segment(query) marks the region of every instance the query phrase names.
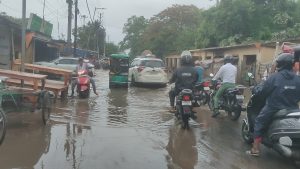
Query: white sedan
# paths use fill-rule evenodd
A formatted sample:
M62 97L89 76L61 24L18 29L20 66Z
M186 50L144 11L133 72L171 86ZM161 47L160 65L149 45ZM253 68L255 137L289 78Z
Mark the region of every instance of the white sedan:
M45 62L35 62L34 64L45 66L56 68L65 69L74 71L75 70L77 65L78 65L78 58L70 57L61 57L57 59L49 62L43 61ZM93 73L94 73L94 65L90 63L88 63L88 67L91 68ZM85 62L87 62L86 60Z
M166 85L168 82L167 74L164 65L163 61L161 59L151 58L135 58L132 62L130 66L129 71L128 79L133 85L137 83L150 84Z

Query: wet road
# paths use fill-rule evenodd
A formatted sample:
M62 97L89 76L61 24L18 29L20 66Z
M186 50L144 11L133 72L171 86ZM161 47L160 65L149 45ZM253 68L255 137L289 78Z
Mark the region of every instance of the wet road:
M240 135L241 119L237 122L232 122L222 115L216 119L210 118L210 113L206 107L197 108L198 121L191 121L191 131L182 131L174 118L168 111L168 87L160 89L131 87L127 89L108 89L108 71L98 71L96 79L97 88L100 93L99 97L92 94L89 99L82 99L74 98L64 102L58 101L54 106L50 124L44 128L39 113L8 113L8 128L6 138L0 149L0 169L20 168L25 169L37 168L50 169L75 169L79 168L86 169L163 169L281 169L294 169L293 164L278 155L274 151L264 148L260 158L248 157L244 152L250 148L242 140Z

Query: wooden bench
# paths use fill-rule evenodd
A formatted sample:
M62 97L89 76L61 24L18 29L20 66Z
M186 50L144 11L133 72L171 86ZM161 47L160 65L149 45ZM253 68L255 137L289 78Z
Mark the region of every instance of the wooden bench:
M20 94L28 94L28 92L33 94L33 95L28 97L31 102L32 102L33 106L34 107L37 101L37 96L34 95L34 93L45 88L45 81L47 77L47 75L33 74L31 73L21 72L9 70L0 69L0 76L3 76L8 78L5 82L9 80L10 80L14 79L16 83L12 85L16 86L15 85L15 84L19 85L22 88L10 88L12 89L20 92ZM26 88L25 86L25 82L26 83L30 85L30 88Z
M24 65L24 69L27 70L33 71L33 73L38 72L49 73L57 75L61 75L59 76L63 77L64 81L52 80L47 79L46 82L45 87L46 89L51 91L54 92L56 99L60 92L61 98L65 98L66 94L67 95L69 83L71 78L72 72L71 70L67 70L63 69L55 68L39 65L25 63ZM13 69L20 69L21 63L17 61L14 61L13 64ZM12 79L9 79L7 82L11 84L16 84L16 81ZM28 86L31 86L29 82L28 84L25 80L25 84ZM38 85L41 86L41 84Z

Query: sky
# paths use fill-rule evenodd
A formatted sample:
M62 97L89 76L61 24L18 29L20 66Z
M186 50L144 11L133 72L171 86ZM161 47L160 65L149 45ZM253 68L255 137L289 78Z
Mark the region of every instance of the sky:
M124 25L127 21L127 19L134 15L139 16L143 16L148 19L174 4L194 5L200 8L206 9L214 5L216 0L78 0L78 6L80 13L78 17L78 26L82 26L84 24L84 20L81 16L85 15L89 17L85 19L85 24L90 20L87 3L93 18L94 8L106 8L101 10L96 10L96 18L101 11L103 14L103 24L106 29L107 35L106 40L109 42L118 43L123 40L124 35L122 31ZM67 34L68 10L68 6L65 0L45 0L45 6L44 15L45 19L53 24L52 37L54 39L66 39ZM8 15L20 18L22 17L22 0L0 0L0 12L4 12ZM30 13L34 13L42 17L43 15L43 4L44 0L27 0L26 17L29 17ZM74 20L72 20L73 28L74 26ZM74 5L73 7L73 13L74 11Z

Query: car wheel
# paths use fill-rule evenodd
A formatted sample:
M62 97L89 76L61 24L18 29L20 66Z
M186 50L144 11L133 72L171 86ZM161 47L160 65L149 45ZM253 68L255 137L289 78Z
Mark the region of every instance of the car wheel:
M136 85L136 82L134 76L132 75L131 81L131 85L134 86Z

